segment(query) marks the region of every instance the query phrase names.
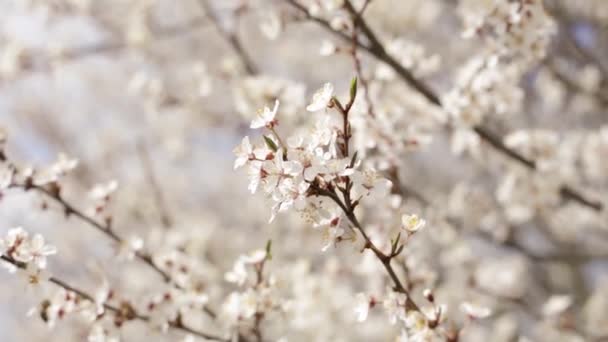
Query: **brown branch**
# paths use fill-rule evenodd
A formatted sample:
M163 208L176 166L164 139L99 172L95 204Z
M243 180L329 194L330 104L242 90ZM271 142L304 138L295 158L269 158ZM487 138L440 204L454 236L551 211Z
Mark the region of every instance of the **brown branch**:
M388 255L381 251L371 240L354 213L354 209L351 205L343 203L336 193L328 190L316 187L314 188L320 195L331 198L342 210L352 224L362 235L365 241L364 249L370 249L382 264L394 284L394 289L395 291L406 295L406 309L418 311L424 314L419 307L413 300L410 294L398 277L391 263L391 262L395 255Z

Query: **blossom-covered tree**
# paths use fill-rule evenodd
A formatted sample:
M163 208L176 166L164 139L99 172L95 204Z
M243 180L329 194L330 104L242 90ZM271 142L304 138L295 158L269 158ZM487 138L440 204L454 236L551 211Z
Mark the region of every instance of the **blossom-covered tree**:
M113 341L449 341L603 341L608 339L608 3L600 0L183 0L7 0L0 2L0 210L0 259L7 270L2 277L2 340Z

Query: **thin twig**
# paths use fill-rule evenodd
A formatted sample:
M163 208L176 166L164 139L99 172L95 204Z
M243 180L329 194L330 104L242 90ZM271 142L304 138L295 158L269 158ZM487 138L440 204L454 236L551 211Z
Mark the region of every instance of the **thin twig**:
M161 223L167 229L171 228L173 224L168 208L163 195L163 192L155 176L154 168L151 161L146 147L143 143L139 143L137 146L138 153L147 179L153 193L156 207L159 213Z

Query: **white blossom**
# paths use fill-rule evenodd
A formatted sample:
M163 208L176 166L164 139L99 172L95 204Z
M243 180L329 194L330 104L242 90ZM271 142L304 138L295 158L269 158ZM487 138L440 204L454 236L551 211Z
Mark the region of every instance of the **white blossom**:
M420 218L415 214L410 214L412 215L404 215L401 217L402 223L402 227L407 231L411 233L415 233L426 225L426 221L425 220Z
M279 105L279 100L275 100L274 106L272 110L268 107L264 107L263 109L258 111L255 118L251 122L250 128L255 129L264 127L268 126L272 126L276 123L275 118Z
M479 319L481 319L486 318L492 314L492 311L488 308L477 305L470 302L463 302L461 305L461 310L468 316L472 318Z
M305 108L309 111L314 112L319 111L327 107L332 99L334 88L331 83L325 83L323 87L314 93L312 100L312 102Z

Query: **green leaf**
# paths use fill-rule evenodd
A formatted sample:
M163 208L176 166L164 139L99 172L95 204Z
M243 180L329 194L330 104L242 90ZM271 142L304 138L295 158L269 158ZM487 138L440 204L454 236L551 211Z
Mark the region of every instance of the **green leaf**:
M401 234L401 232L399 232L397 236L392 242L392 251L393 253L397 250L399 242L400 242Z
M268 136L266 136L264 135L263 137L266 144L273 152L276 152L278 149L278 147L274 141Z
M351 102L353 102L356 96L357 92L357 85L358 81L357 77L355 77L351 80L350 87L350 96Z
M350 166L352 168L353 168L357 160L358 152L359 151L355 151L355 152L352 157L351 159Z

